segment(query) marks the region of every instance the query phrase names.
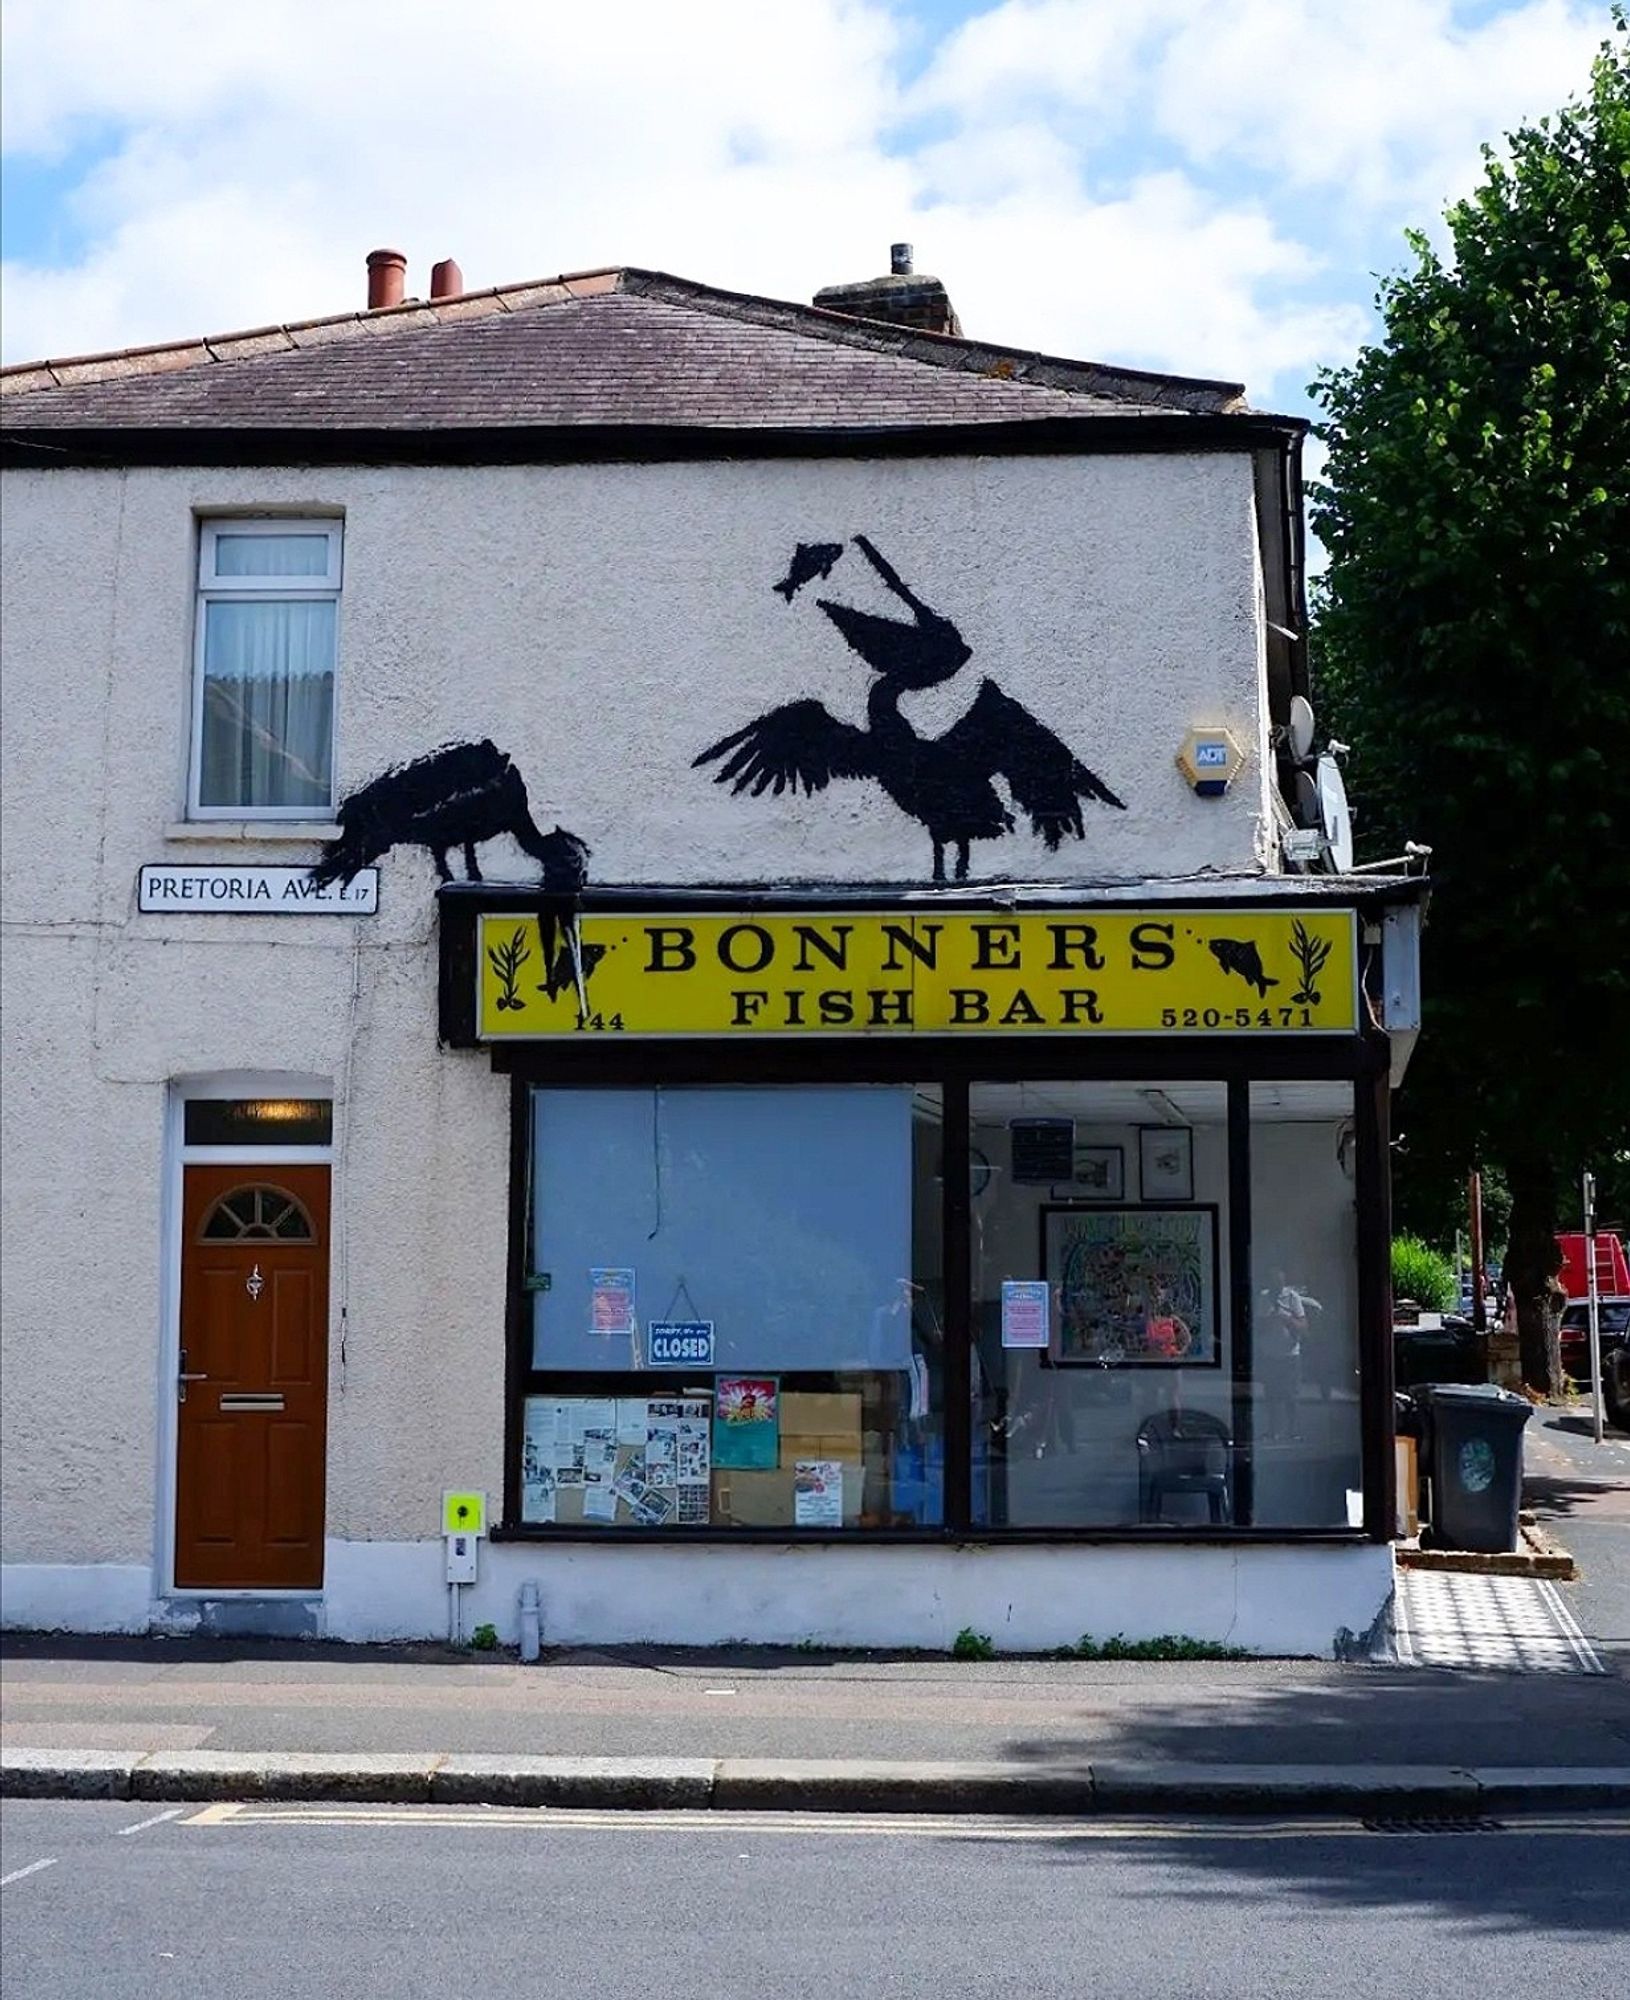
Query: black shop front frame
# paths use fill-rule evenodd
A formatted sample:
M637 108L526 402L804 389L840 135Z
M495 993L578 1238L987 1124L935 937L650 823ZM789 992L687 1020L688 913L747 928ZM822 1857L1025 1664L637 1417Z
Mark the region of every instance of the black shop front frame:
M1352 1034L1306 1038L1187 1033L1140 1036L834 1035L817 1039L595 1036L493 1045L490 1059L511 1081L505 1484L503 1538L728 1542L1387 1541L1393 1525L1387 1191L1388 1037L1372 1025ZM937 1125L938 1488L932 1507L811 1510L789 1521L663 1522L525 1519L522 1462L542 1399L667 1403L708 1384L706 1371L554 1370L536 1347L536 1096L662 1093L672 1107L699 1093L840 1093L848 1087L932 1103ZM1213 1259L1200 1310L1145 1301L1142 1337L1107 1345L1097 1322L1104 1269L1121 1269L1121 1230L1136 1246ZM1090 1189L1056 1183L1025 1188L1026 1212L993 1231L991 1181L1013 1171L1011 1132L1060 1105L1074 1109ZM477 914L527 909L526 891L463 884L443 894L443 1039L469 1045ZM1049 1282L1056 1315L1075 1313L1042 1354L1006 1354L991 1319L1007 1278ZM1294 1234L1285 1236L1271 1158L1289 1139L1306 1148L1351 1212L1325 1215L1306 1188ZM1294 1359L1286 1328L1330 1315L1333 1261L1347 1265L1351 1360L1320 1376L1315 1338ZM833 1422L852 1383L787 1372L799 1423ZM638 906L681 911L743 906L743 892L663 898L639 891ZM1296 1499L1296 1473L1322 1450L1331 1461L1317 1505ZM645 1300L647 1318L700 1316L693 1282L680 1297ZM1322 1231L1325 1278L1311 1286L1295 1252ZM775 909L853 908L853 890L818 899L773 899ZM1140 1172L1168 1153L1177 1176L1146 1190ZM1340 1450L1296 1437L1311 1419L1343 1437ZM1380 977L1370 925L1360 964L1366 990ZM1162 1488L1163 1464L1194 1490L1173 1500ZM1079 1504L1060 1505L1060 1483L1081 1471ZM783 1484L807 1481L803 1458L780 1468ZM1212 1412L1217 1448L1192 1441ZM840 1439L806 1445L848 1455Z

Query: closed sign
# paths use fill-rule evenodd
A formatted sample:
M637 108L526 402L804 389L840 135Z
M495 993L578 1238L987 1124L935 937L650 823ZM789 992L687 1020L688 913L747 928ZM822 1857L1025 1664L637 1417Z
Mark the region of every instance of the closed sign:
M649 1366L654 1367L698 1367L711 1370L714 1359L714 1323L707 1321L653 1322L649 1328Z

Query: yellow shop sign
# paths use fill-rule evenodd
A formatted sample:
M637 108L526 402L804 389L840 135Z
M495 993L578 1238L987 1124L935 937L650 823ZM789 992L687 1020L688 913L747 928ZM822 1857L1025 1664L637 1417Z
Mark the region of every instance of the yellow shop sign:
M546 965L537 919L519 914L483 914L479 931L479 1035L486 1040L569 1037L586 1033L652 1037L979 1033L1353 1033L1358 1021L1355 917L1351 911L1050 911L1013 913L837 911L806 914L590 913L580 922L586 1010L580 1009L571 956L562 935Z

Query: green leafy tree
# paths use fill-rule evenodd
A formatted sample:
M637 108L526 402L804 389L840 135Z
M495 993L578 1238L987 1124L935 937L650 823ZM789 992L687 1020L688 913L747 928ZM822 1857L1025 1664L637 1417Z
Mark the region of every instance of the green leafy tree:
M1517 1299L1524 1377L1538 1387L1557 1387L1554 1230L1573 1217L1579 1167L1606 1163L1630 1146L1630 31L1620 9L1583 101L1510 137L1507 158L1486 149L1482 184L1446 213L1450 255L1411 233L1413 267L1381 283L1382 339L1314 384L1330 461L1312 515L1330 558L1317 607L1316 661L1326 722L1351 741L1355 818L1392 854L1406 836L1431 844L1434 891L1422 954L1426 1028L1401 1108L1412 1181L1459 1185L1475 1160L1499 1163L1512 1196L1505 1269Z

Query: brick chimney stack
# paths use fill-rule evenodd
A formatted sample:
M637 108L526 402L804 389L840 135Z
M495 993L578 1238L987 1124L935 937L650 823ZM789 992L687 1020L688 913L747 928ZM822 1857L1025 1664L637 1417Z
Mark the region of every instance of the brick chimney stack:
M399 305L403 302L405 288L406 256L395 249L382 248L369 252L366 260L368 279L367 310L378 310Z
M913 272L913 245L902 242L890 246L890 270L887 275L863 281L826 287L816 293L814 306L856 318L958 337L963 330L943 284L936 278Z

